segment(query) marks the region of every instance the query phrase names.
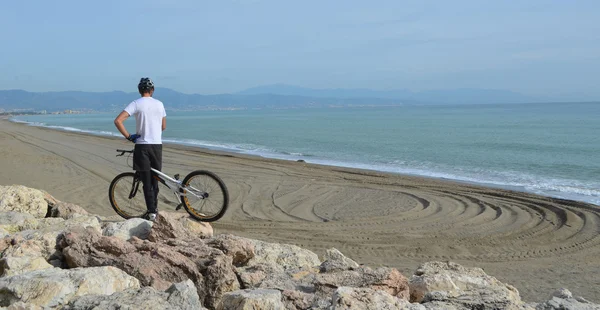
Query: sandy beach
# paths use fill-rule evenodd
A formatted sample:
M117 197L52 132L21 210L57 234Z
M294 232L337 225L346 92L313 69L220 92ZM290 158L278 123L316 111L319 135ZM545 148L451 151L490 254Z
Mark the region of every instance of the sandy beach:
M420 263L433 260L454 261L466 266L481 267L490 275L515 286L527 302L545 300L555 288L566 287L576 295L600 303L600 207L589 204L441 180L262 158L175 145L164 145L163 171L170 175L178 173L183 176L193 170L203 169L213 171L223 178L229 189L231 201L228 211L221 221L212 223L216 233L227 233L274 242L297 244L321 254L333 246L357 262L373 266L391 266L410 276ZM109 183L118 173L131 170L124 157L116 157L115 149L133 148L132 144L122 139L59 131L13 123L0 119L0 185L18 184L45 190L60 200L77 204L91 212L102 215L114 215L107 197ZM174 209L174 197L161 195L160 209Z

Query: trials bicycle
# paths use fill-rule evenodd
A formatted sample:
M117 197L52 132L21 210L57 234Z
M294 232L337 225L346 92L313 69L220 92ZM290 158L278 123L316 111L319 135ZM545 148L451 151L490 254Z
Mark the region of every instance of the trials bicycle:
M203 170L192 171L180 182L178 173L172 178L158 170L151 168L153 172L153 177L157 179L159 183L164 185L173 192L178 202L176 210L183 208L194 218L199 221L210 222L220 219L227 209L229 200L228 191L224 183L218 176L211 172ZM135 172L125 172L116 176L112 181L109 187L109 198L112 208L122 217L126 219L142 217L147 211L141 181ZM128 153L130 157L134 150L123 150L117 149L118 157Z

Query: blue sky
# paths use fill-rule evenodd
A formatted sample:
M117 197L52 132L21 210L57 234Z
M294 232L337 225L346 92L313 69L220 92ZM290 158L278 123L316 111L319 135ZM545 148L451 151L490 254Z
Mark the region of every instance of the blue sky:
M94 91L124 90L133 92L140 76L151 76L158 85L189 93L215 93L232 92L259 85L282 83L315 88L354 88L423 90L462 88L508 89L530 95L573 96L583 99L600 99L600 1L281 1L174 1L160 0L96 1L0 1L0 89L23 89L33 91L73 90Z

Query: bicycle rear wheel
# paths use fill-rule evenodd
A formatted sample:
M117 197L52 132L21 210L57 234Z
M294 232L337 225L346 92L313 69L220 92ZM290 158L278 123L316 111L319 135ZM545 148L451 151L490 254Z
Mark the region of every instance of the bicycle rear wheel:
M228 191L223 181L218 176L211 172L199 170L190 173L185 177L182 183L183 187L182 192L181 199L186 210L192 217L200 221L211 222L220 219L225 213L227 209L229 200Z
M145 214L147 210L141 182L133 172L126 172L120 174L113 179L109 187L109 198L112 208L122 217L126 219L141 217Z

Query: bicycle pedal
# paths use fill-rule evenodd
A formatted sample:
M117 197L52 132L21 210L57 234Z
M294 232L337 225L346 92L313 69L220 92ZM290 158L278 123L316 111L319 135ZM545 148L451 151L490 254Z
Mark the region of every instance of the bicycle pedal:
M180 174L175 174L174 177L175 180L179 180L180 176Z
M175 209L177 211L178 211L183 207L183 203L179 204Z

